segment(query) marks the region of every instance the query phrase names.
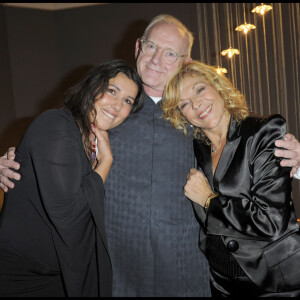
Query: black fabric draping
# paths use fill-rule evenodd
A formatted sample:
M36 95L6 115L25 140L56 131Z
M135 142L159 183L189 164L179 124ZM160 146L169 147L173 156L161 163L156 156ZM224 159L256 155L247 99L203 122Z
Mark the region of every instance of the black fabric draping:
M101 177L93 171L84 151L80 132L68 109L46 111L42 114L30 125L16 151L16 161L20 163L21 181L15 183L15 188L5 195L4 204L0 219L0 295L20 296L25 295L53 296L57 295L78 296L111 296L111 267L107 249L106 236L104 226L104 189ZM95 212L91 213L93 202ZM93 220L93 215L97 216L97 220Z

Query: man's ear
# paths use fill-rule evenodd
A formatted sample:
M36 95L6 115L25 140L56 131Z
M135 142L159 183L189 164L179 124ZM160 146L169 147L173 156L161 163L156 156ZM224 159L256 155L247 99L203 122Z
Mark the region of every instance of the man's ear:
M190 57L186 57L185 60L186 63L191 63L193 59Z
M135 49L135 58L136 60L141 49L140 47L141 43L141 38L138 38L136 42Z

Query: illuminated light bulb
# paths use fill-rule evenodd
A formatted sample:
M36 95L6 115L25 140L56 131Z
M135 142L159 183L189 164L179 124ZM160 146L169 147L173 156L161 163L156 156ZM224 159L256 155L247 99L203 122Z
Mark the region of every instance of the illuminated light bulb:
M252 24L247 23L243 23L245 24L239 25L238 28L237 26L235 30L238 31L243 31L246 35L248 31L256 28L256 26Z
M216 70L219 75L224 75L222 74L227 73L227 69L225 68L220 68L218 65L218 68Z
M261 13L259 14L264 15L265 12L267 12L272 9L272 6L268 5L264 5L263 2L260 6L256 6L254 9L253 8L251 12L256 13Z
M229 59L230 58L234 55L236 54L240 54L239 50L238 49L234 49L230 47L231 48L222 51L221 54L221 55L226 56L224 55L228 55Z

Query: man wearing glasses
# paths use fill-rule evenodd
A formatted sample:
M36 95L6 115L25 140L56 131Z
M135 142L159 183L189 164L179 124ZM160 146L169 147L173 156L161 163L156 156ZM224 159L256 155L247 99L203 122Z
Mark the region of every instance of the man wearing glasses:
M190 59L193 37L191 33L181 22L169 15L160 15L153 19L146 29L142 38L137 39L135 53L137 61L137 69L144 85L144 108L137 114L132 114L125 122L110 133L110 141L114 157L114 162L106 182L106 229L113 271L113 296L126 297L160 297L203 297L210 296L208 264L198 247L199 225L195 217L191 203L184 195L183 189L189 169L194 166L192 137L187 138L181 133L173 128L171 124L162 118L160 103L166 83L181 61ZM3 175L10 175L7 170L0 177L2 183L9 185ZM11 160L10 166L18 168Z
M106 181L106 225L113 270L113 296L175 296L179 297L190 296L210 296L208 263L198 248L198 234L199 226L194 214L191 203L184 197L183 188L189 168L194 165L192 140L177 132L162 117L160 102L167 81L183 59L189 59L193 42L193 37L189 30L178 20L168 15L160 15L153 19L146 29L142 38L137 39L135 52L138 72L142 79L144 87L144 108L135 116L130 118L110 135L111 144L114 155L114 165Z

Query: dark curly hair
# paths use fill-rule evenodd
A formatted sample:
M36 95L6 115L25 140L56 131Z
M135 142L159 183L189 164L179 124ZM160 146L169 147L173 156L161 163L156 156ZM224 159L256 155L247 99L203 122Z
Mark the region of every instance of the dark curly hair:
M143 89L142 82L136 70L121 60L109 60L100 64L92 69L83 80L68 90L66 96L64 103L65 107L69 108L82 134L82 139L85 151L90 161L91 161L91 143L89 139L91 132L90 114L94 108L95 98L99 95L103 95L106 90L107 90L110 79L115 77L120 73L122 73L135 82L138 88L138 93L132 108L131 113L135 113L141 109L143 105L142 97L140 95Z

